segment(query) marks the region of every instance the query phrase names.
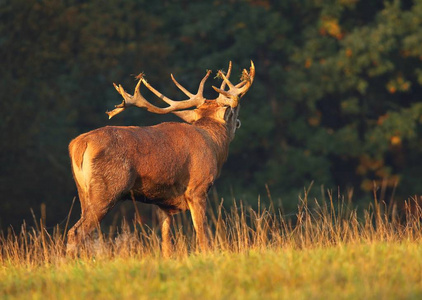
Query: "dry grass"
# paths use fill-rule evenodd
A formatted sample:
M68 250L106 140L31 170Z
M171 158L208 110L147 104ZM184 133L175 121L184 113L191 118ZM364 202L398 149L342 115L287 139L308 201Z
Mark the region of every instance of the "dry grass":
M372 294L371 283L367 287L367 293L361 293L354 284L356 276L365 278L366 271L380 272L376 266L381 265L394 253L403 255L403 260L392 258L390 267L406 265L405 276L415 278L410 284L409 296L421 295L422 291L422 266L420 244L422 233L421 227L422 211L416 198L409 199L400 211L395 205L388 205L375 199L365 210L359 212L340 196L336 200L330 192L324 203L308 199L306 192L294 216L286 217L272 206L255 210L236 202L226 211L220 203L209 208L210 253L197 254L190 218L185 213L174 218L175 228L173 238L175 250L172 259L162 260L160 248L160 237L155 228L137 224L122 224L117 235L100 234L80 246L78 258L67 257L64 251L64 233L57 227L52 234L42 228L42 223L29 230L24 224L19 233L9 231L0 235L0 296L13 297L39 297L56 298L50 293L60 293L67 298L73 298L67 291L76 282L90 278L104 277L104 289L98 287L92 292L93 284L86 288L96 295L107 298L128 293L124 298L137 298L159 296L180 298L190 294L212 298L241 297L251 298L263 294L270 298L287 297L336 297L338 287L332 286L332 295L321 287L319 295L315 278L331 278L327 284L336 285L340 279L342 285L352 285L350 297L384 296L382 285L396 286L403 273L392 273L393 283L380 281L379 293ZM148 282L150 288L156 287L160 293L155 295L153 289L140 291L129 281L121 282L116 277L134 273L137 280ZM184 282L192 289L179 289L177 293L169 287L163 291L160 283L169 285ZM222 276L206 292L201 285L210 282L201 276ZM263 274L262 280L270 280L272 285L267 282L256 285L249 276ZM250 292L231 295L224 289L225 284L236 290L243 289ZM225 278L237 267L236 273L249 284L247 289L241 279ZM121 289L116 286L113 293L105 288L112 283L120 282ZM355 263L367 264L360 269L349 267ZM47 288L39 288L29 283L38 281ZM309 268L319 267L321 273L310 273ZM191 265L201 268L201 273L192 271ZM332 265L337 259L346 265ZM414 260L409 266L406 256ZM174 275L175 282L167 282ZM376 280L378 273L370 275ZM280 290L277 281L285 288ZM412 264L417 268L410 272ZM366 284L356 280L357 285ZM310 291L310 286L317 290ZM24 287L21 294L20 285Z

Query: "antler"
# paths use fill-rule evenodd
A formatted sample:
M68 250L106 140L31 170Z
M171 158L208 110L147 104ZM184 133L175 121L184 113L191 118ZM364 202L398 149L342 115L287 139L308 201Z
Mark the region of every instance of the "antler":
M210 69L201 81L197 93L193 94L186 90L183 86L178 83L171 73L171 78L175 84L189 99L181 101L175 101L165 96L150 85L144 78L144 74L140 74L135 78L139 79L134 91L134 96L127 93L119 83L119 86L113 83L113 84L116 89L122 96L124 100L121 104L115 106L116 108L110 112L106 112L110 118L123 111L126 107L133 106L144 108L151 112L159 114L164 114L193 107L199 107L205 102L205 98L203 96L204 85L211 72ZM147 101L140 93L140 88L141 82L153 93L169 105L168 107L161 108L154 105Z
M217 73L223 80L220 89L213 86L214 90L220 94L216 100L219 104L226 105L232 107L236 107L240 98L248 91L254 79L255 75L255 68L253 63L251 60L251 66L249 72L245 69L243 70L241 78L242 81L238 85L233 85L229 80L230 75L232 66L232 62L230 60L228 72L226 76L221 70ZM227 92L225 89L226 83L230 89Z

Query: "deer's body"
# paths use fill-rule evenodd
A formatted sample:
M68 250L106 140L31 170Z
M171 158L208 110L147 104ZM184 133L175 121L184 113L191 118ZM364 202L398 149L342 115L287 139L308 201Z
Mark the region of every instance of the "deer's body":
M173 112L190 123L162 123L158 125L146 127L129 126L125 127L108 126L85 133L72 140L69 146L69 150L74 178L78 189L82 213L80 220L70 230L68 236L68 250L73 251L78 243L93 230L112 207L120 200L132 195L138 201L156 204L164 213L162 229L164 255L169 255L171 251L170 230L171 214L190 209L199 245L203 249L207 248L204 226L205 222L206 195L209 188L218 176L222 166L227 157L229 145L234 136L239 106L230 107L220 104L216 101L203 99L198 108L194 110ZM120 92L128 103L133 99ZM122 110L119 106L115 111L110 116L118 113Z
M158 206L176 211L182 211L187 209L186 194L198 192L205 192L217 177L220 169L227 156L229 142L227 136L227 130L224 125L211 121L204 127L182 123L164 123L149 127L103 127L81 135L72 141L69 146L69 151L72 158L72 166L75 178L85 192L92 193L97 189L103 193L105 188L107 194L110 199L116 200L132 192L136 195L145 196L145 202L152 202ZM212 136L208 130L214 130ZM143 197L137 197L141 202ZM198 146L202 151L197 151Z

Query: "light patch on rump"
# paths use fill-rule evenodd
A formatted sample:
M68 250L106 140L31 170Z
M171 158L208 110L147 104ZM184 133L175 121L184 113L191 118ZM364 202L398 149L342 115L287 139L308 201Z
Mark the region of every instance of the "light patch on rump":
M75 144L74 151L75 157L79 156L78 159L72 159L72 165L76 179L80 187L87 193L89 189L89 185L92 175L92 164L91 166L92 158L92 151L91 147L86 143L84 149L79 148L79 150Z

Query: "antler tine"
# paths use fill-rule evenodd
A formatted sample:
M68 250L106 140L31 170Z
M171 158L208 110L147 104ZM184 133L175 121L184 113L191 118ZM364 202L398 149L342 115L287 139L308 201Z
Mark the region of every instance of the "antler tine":
M224 74L220 69L218 72L219 75L223 80L222 86L224 83L224 88L226 83L229 87L229 89L230 89L234 88L233 84L229 81L228 76L227 78L225 74L224 76Z
M255 75L255 67L253 61L251 61L251 66L249 72L245 69L243 70L241 78L242 82L238 84L237 89L238 87L241 94L241 97L248 91L253 82ZM243 84L244 81L244 86Z
M179 83L177 81L173 75L172 73L171 76L171 77L176 86L189 97L192 98L196 96L203 96L203 92L204 86L205 83L212 71L210 70L208 70L206 74L200 83L197 94L195 95L191 93Z
M159 92L154 88L144 79L141 79L146 87L158 97L164 101L171 106L175 107L175 109L184 109L195 106L199 106L203 104L205 100L203 94L204 85L209 76L211 72L209 69L206 74L200 83L197 94L195 95L186 90L184 87L177 82L173 75L171 75L173 81L177 87L189 97L189 99L181 101L175 101L170 99Z
M219 74L223 78L223 82L229 86L229 90L227 91L217 88L213 86L214 90L215 90L220 94L216 101L222 105L228 105L232 107L236 107L240 98L248 91L254 79L255 75L255 66L251 60L251 66L249 72L245 69L243 70L241 78L242 81L238 84L234 86L228 79L220 70Z
M143 78L141 79L144 85L152 92L158 97L165 102L170 105L174 105L172 104L177 103L177 101L175 101L165 96L161 93L158 91L153 87Z
M109 119L110 119L116 115L126 109L126 103L125 101L126 97L130 96L123 88L119 83L119 86L117 86L114 82L113 85L117 91L124 99L121 104L115 105L115 109L111 111L106 111L106 113L109 117ZM139 85L139 82L138 83Z
M207 70L207 72L203 79L201 81L197 92L197 96L199 96L203 97L204 83L205 85L205 83L212 71L211 70Z
M180 84L177 81L173 75L172 73L171 76L171 77L176 86L184 93L185 93L185 95L191 98L194 96L192 93L191 93Z
M227 79L229 79L231 74L232 66L232 61L229 62L229 67L226 75ZM222 85L221 83L220 89L223 90L225 89L226 82L223 79Z

